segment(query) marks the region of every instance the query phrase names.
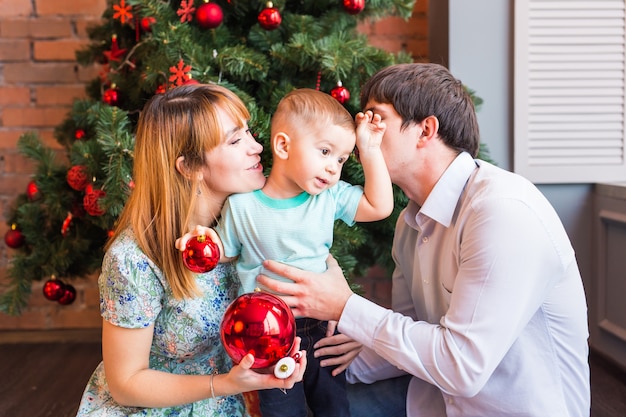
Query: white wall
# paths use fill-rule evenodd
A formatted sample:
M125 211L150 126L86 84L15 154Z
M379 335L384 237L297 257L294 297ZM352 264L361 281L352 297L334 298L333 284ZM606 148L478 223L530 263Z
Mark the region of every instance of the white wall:
M513 133L512 111L513 71L513 20L514 0L430 0L429 11L432 19L429 23L431 40L431 55L433 60L448 66L452 73L484 100L478 114L482 142L487 143L492 159L501 167L512 171L513 149L512 143ZM590 288L592 276L592 233L593 215L592 198L593 184L563 184L557 185L540 185L540 189L551 202L559 214L576 250L580 268L586 288ZM449 21L438 24L436 20L445 18ZM445 46L441 40L447 38L448 42Z

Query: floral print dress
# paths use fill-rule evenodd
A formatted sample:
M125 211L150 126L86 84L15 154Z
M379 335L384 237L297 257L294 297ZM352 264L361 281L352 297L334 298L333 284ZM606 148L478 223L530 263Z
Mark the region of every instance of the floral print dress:
M225 309L237 295L239 282L233 264L219 264L213 271L197 275L198 287L204 293L201 297L179 300L175 299L162 273L156 266L139 248L132 232L128 230L119 236L105 255L99 280L101 314L105 320L117 326L128 328L145 328L154 322L154 332L149 361L150 369L179 374L209 374L216 369L220 373L227 373L232 365L221 344L219 327ZM133 408L119 405L111 397L104 372L103 363L100 363L91 377L80 402L78 416L175 416L232 417L247 416L242 395L207 399L194 403L168 408Z

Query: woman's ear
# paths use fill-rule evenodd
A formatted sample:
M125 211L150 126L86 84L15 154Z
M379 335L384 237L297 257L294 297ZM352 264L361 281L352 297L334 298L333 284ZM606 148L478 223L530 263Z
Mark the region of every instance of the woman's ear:
M290 137L286 133L282 132L277 132L273 137L271 142L272 152L275 158L288 159L290 146Z
M183 176L188 179L192 179L194 175L196 175L196 179L200 181L203 177L202 171L200 170L196 172L191 171L187 166L184 156L179 156L176 160L175 166L177 171Z

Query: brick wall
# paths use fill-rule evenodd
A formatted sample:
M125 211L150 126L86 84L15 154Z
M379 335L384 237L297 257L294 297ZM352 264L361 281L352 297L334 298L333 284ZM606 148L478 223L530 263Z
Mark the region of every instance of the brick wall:
M46 146L60 150L53 136L53 129L66 118L74 99L85 97L84 85L97 76L97 68L83 68L75 63L75 51L89 41L86 30L90 24L97 24L107 4L106 0L0 0L0 235L4 236L8 229L6 216L8 209L17 195L24 192L33 170L32 164L18 153L16 145L18 139L24 132L37 132ZM101 327L95 275L84 280L71 282L77 288L77 300L67 307L47 300L41 295L43 282L34 282L28 306L19 318L0 313L0 330L91 329ZM425 61L428 56L427 29L427 0L417 0L413 16L409 21L393 18L373 23L361 23L359 30L368 35L373 45L392 52L405 51L411 53L416 61ZM388 278L376 267L360 280L367 296L384 305L388 305L390 287ZM6 281L6 269L11 257L11 249L0 243L0 285Z

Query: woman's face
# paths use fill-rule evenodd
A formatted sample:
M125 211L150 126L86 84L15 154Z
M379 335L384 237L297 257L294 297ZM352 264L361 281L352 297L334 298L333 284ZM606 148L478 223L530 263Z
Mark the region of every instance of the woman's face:
M220 144L207 153L207 165L203 171L203 177L206 185L211 191L212 195L225 198L234 193L249 192L263 187L265 180L260 155L262 147L253 137L246 124L242 127L238 127L231 115L222 109L218 109L218 117L225 135Z

